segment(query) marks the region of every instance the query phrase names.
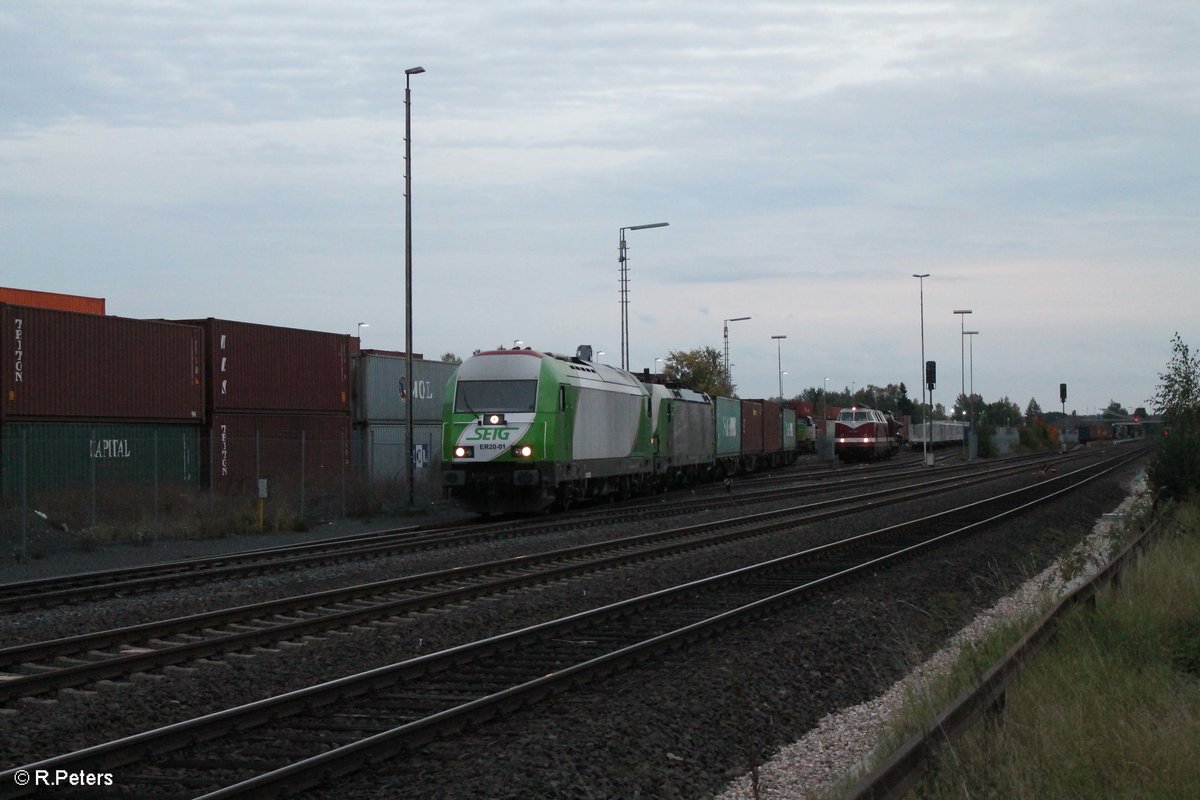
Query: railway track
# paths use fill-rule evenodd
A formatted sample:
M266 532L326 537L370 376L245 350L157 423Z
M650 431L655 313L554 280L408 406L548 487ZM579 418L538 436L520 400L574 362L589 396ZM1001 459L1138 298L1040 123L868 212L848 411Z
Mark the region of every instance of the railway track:
M790 474L771 474L744 481L736 493L709 486L683 497L654 498L613 509L597 509L535 521L515 520L478 524L413 527L327 538L300 544L250 550L210 557L0 584L0 612L26 610L157 591L205 583L459 546L584 526L598 526L653 517L667 517L693 511L698 500L710 510L796 497L798 492L808 495L850 490L860 486L893 482L928 473L926 468L894 470L870 468L832 472L828 469ZM999 470L1014 469L1035 461L1061 461L1061 456L1008 460ZM977 465L938 469L940 475L979 471ZM779 481L788 484L781 488L761 488ZM805 482L798 490L796 482Z
M812 502L746 516L481 563L91 633L0 648L0 703L143 672L374 622L484 596L716 546L730 544L821 520L990 482L1029 468L1024 464L979 472L970 476L941 475L921 483L876 490L846 498Z
M644 659L652 659L768 613L779 606L932 548L1061 496L1141 455L1132 453L1064 473L1027 488L761 563L370 671L58 756L0 774L0 784L17 788L13 796L40 793L45 787L20 785L19 775L53 774L57 770L109 773L121 790L135 795L229 797L291 794L372 761L402 753L437 736L535 703L544 696L596 680Z

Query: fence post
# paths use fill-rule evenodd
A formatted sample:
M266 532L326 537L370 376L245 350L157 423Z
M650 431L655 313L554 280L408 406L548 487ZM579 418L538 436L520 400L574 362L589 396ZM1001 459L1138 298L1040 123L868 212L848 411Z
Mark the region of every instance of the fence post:
M154 509L155 531L155 540L157 541L160 535L161 531L159 500L159 448L158 431L155 429L153 437L154 452L153 457L154 485Z
M28 547L27 543L28 531L28 509L27 494L28 472L28 427L23 427L22 432L22 455L21 488L22 561L28 561Z
M299 507L299 515L302 520L304 516L305 498L305 478L306 444L306 430L301 430L300 447L300 484Z
M94 427L90 431L90 437L88 445L89 464L90 470L91 498L91 525L93 532L97 526L97 494L96 471L96 458L94 450L94 444L96 440L96 431Z

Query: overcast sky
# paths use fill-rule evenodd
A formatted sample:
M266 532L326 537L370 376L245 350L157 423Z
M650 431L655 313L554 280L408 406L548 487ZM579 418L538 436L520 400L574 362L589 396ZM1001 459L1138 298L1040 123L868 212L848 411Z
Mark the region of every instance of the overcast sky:
M365 348L404 347L404 69L424 66L412 79L414 351L433 357L522 342L537 349L570 353L585 342L620 364L619 228L667 220L670 227L629 232L631 366L639 371L675 350L722 346L723 319L752 316L729 325L733 377L743 398L777 395L779 355L785 396L828 381L831 389L902 381L920 397L922 272L926 358L938 361L937 402L952 403L960 388L961 327L972 331L975 392L1057 411L1059 382L1069 384L1067 411L1145 405L1170 357L1173 333L1200 350L1200 2L1062 2L776 2L337 1L13 0L0 6L0 284L107 298L111 314L135 317L214 317L350 333L362 322Z

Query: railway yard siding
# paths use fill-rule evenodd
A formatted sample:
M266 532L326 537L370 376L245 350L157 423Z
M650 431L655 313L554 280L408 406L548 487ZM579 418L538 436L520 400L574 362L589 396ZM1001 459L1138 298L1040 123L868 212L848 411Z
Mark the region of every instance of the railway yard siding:
M199 423L205 418L202 332L193 326L5 304L0 306L6 343L2 349L2 363L0 419L7 420L49 420L54 419L111 420Z

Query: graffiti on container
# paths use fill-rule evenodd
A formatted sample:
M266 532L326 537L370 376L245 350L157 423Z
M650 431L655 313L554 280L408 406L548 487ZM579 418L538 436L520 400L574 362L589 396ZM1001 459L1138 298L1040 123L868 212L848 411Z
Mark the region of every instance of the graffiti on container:
M429 467L431 463L430 454L430 448L428 444L415 444L413 448L413 461L416 468L421 469Z
M738 435L737 419L730 417L723 420L724 434L726 437L733 438Z
M14 383L21 383L23 380L23 320L20 318L14 318L15 347L14 354L15 359L14 372Z
M131 449L127 439L99 439L90 441L90 453L92 459L131 458Z
M228 426L225 424L220 424L220 464L221 474L224 478L228 476Z

